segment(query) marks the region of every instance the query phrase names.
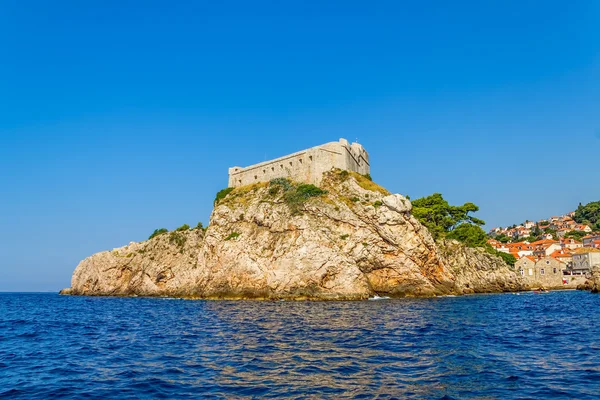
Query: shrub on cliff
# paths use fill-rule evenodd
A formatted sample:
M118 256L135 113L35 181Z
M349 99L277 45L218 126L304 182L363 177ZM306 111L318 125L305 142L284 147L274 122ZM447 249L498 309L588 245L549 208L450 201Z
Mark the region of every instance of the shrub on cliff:
M489 246L488 252L489 252L498 256L503 259L505 263L511 266L514 266L517 260L512 254L510 254L498 251L494 249L491 246L487 245ZM489 250L490 248L492 251Z
M180 232L185 231L186 231L190 230L190 226L187 224L185 224L176 229L176 231Z
M229 194L235 189L233 188L227 188L218 192L215 199L214 204L215 206Z
M181 251L187 240L186 236L184 235L179 231L174 231L170 233L169 237L169 241L171 244L175 244Z
M159 228L161 229L157 229L149 236L148 240L153 239L153 238L158 236L164 233L167 233L168 231L168 230L164 228Z
M270 181L269 186L270 186L269 193L271 195L275 195L282 193L282 198L289 207L293 215L297 215L301 213L302 206L309 198L322 196L328 192L312 184L296 184L285 178L278 178Z

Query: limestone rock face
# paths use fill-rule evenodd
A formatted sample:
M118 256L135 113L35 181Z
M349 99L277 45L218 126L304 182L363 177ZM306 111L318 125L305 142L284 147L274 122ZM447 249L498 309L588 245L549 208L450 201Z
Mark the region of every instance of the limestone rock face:
M520 291L530 289L523 277L506 264L501 258L487 253L484 249L467 247L455 240L446 240L438 244L444 259L444 264L448 266L453 272L455 279L454 283L456 292L464 294L496 292L505 292Z
M333 170L324 176L322 187L327 194L296 197L289 184L271 185L264 183L237 188L215 206L207 232L198 230L163 234L146 242L134 243L111 252L98 253L82 261L74 272L69 294L93 295L177 296L190 298L231 299L365 299L373 295L402 296L426 296L516 290L522 288L522 281L500 259L475 249L468 249L455 241L437 245L428 231L410 214L412 207L409 200L400 195L392 195L360 175Z
M592 292L596 294L600 293L600 267L593 267L591 272L586 280L583 284L578 287L579 290L587 290Z

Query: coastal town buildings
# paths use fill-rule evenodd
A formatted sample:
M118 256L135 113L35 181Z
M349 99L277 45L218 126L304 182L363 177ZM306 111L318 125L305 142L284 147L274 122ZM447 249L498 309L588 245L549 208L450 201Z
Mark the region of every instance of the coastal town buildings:
M565 277L568 265L553 257L548 256L537 259L535 257L527 256L517 261L515 268L524 278L530 285L534 286L550 288L553 287L559 287L568 284L569 280Z
M600 249L600 234L591 234L593 235L588 235L582 238L582 247L596 248Z
M585 274L591 271L591 268L596 267L600 267L600 249L590 248L582 248L575 251L573 255L572 270L574 274Z
M515 268L530 284L542 287L559 287L562 281L567 286L574 280L582 279L596 265L600 266L600 232L593 232L590 226L578 223L574 220L575 212L571 212L560 216L552 216L548 219L537 221L526 221L522 224L504 228L495 228L490 230L488 244L498 251L512 255L516 258Z

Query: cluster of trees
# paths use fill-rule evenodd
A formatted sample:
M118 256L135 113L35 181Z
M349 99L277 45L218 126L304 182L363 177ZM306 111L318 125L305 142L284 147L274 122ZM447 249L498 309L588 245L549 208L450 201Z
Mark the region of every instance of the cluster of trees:
M600 201L598 201L589 203L585 206L580 203L575 213L574 220L579 223L588 225L595 231L600 231Z
M472 203L468 202L460 206L454 206L449 204L440 193L433 193L435 194L412 201L413 209L413 214L422 224L426 226L433 236L437 239L445 238L457 240L470 247L483 247L489 252L497 255L503 258L508 264L513 265L516 261L515 257L509 254L499 252L492 248L487 242L487 233L480 227L486 223L470 214L479 211L479 207Z

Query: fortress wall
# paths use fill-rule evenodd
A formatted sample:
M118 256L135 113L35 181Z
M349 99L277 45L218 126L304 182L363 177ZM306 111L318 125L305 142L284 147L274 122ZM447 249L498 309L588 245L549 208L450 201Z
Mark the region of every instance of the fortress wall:
M369 173L368 156L361 146L352 148L344 138L338 142L329 143L279 158L247 167L234 167L229 169L229 187L236 187L248 185L260 182L267 182L276 178L288 178L295 181L310 183L319 185L322 179L322 174L334 168L338 168L358 172L362 174Z

